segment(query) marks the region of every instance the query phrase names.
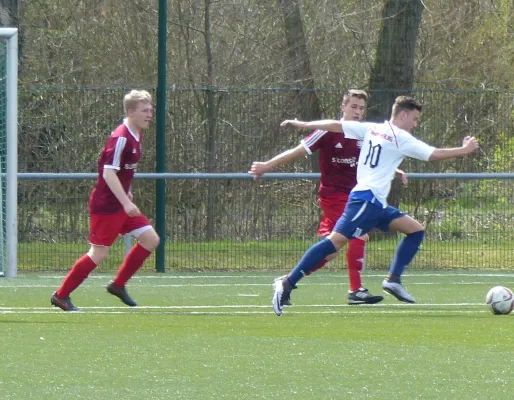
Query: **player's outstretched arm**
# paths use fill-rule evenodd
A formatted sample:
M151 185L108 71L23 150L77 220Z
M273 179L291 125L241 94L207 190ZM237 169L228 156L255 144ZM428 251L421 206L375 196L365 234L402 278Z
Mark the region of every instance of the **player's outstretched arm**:
M463 140L463 146L456 148L439 148L434 150L431 155L429 159L430 161L441 160L464 156L470 154L475 151L479 148L479 144L475 137L470 136L466 136Z
M288 150L280 154L265 162L253 162L251 167L248 173L254 175L254 179L256 180L264 174L270 171L276 167L283 164L288 164L299 158L307 156L307 152L301 144L296 147Z
M282 122L280 126L284 127L285 126L292 126L301 129L317 130L316 129L333 132L342 132L341 121L337 120L322 120L306 122L295 119L293 120L286 120Z

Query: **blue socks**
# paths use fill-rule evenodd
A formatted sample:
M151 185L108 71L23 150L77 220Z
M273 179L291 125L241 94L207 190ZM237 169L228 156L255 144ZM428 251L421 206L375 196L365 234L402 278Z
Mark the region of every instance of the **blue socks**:
M328 255L336 252L337 250L329 239L325 238L308 249L293 270L289 273L288 278L289 283L293 286L320 263ZM395 279L399 280L406 268L413 259L418 251L421 244L424 238L424 230L406 235L400 242L397 248L389 271L391 276Z
M418 251L420 245L423 240L424 236L424 230L420 231L409 234L401 240L397 248L389 271L390 275L394 277L393 282L396 278L399 282L401 276Z
M319 264L327 255L334 253L337 251L333 244L329 239L325 238L316 244L310 247L305 253L296 266L288 275L288 280L292 286L296 286L296 283Z

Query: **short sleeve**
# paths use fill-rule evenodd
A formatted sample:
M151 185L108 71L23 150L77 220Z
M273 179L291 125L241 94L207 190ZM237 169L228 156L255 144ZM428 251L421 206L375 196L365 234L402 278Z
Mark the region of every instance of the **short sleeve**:
M115 169L119 171L122 160L123 153L127 142L126 138L122 136L111 136L108 140L104 149L104 162L105 160L104 168L111 169Z
M402 134L402 139L400 142L400 151L406 156L424 161L428 161L430 157L435 149L435 147L431 146L420 140L415 138L405 131L403 136Z
M309 155L310 155L322 147L323 147L326 142L327 135L327 131L320 130L316 130L301 140L301 143Z
M342 130L346 138L353 139L357 139L361 140L363 139L370 124L368 123L363 123L356 121L345 121L341 120L341 124Z

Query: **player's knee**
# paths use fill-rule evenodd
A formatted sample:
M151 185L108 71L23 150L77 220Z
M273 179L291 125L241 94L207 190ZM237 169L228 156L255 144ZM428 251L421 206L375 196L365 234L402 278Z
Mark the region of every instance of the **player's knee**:
M159 246L160 242L160 237L159 237L156 232L155 234L152 238L151 246L155 249Z
M336 232L332 232L328 237L328 238L332 243L336 249L337 250L338 250L345 246L345 245L348 241L348 240L345 236L341 234Z
M109 251L109 247L103 246L98 246L92 245L88 253L88 255L95 264L98 265L102 263L105 259L107 256Z
M157 233L152 229L143 233L138 239L138 240L141 245L142 246L149 251L152 251L156 249L160 243L160 239Z

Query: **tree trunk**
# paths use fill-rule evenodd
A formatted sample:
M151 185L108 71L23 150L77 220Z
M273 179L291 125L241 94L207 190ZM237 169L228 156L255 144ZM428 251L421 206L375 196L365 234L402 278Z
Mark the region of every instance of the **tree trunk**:
M385 0L382 16L382 25L377 47L375 64L371 72L369 88L371 94L368 111L368 119L372 121L382 121L389 117L394 99L400 94L410 93L414 82L414 62L417 42L423 9L423 3L419 0Z
M382 25L377 47L375 64L371 73L369 86L370 96L367 114L367 120L380 122L389 118L394 100L398 95L411 93L414 81L414 64L418 34L424 7L421 0L385 0L382 16ZM395 180L388 200L391 205L397 207L401 199L401 183Z
M0 26L5 27L18 27L19 19L19 0L0 0Z
M297 0L277 0L283 15L287 50L288 62L285 69L289 71L293 79L292 85L300 90L297 97L297 113L303 119L307 121L321 119L322 113L320 103L315 91L315 84L311 68L309 55L299 6ZM318 158L314 155L311 159L313 172L319 172Z

